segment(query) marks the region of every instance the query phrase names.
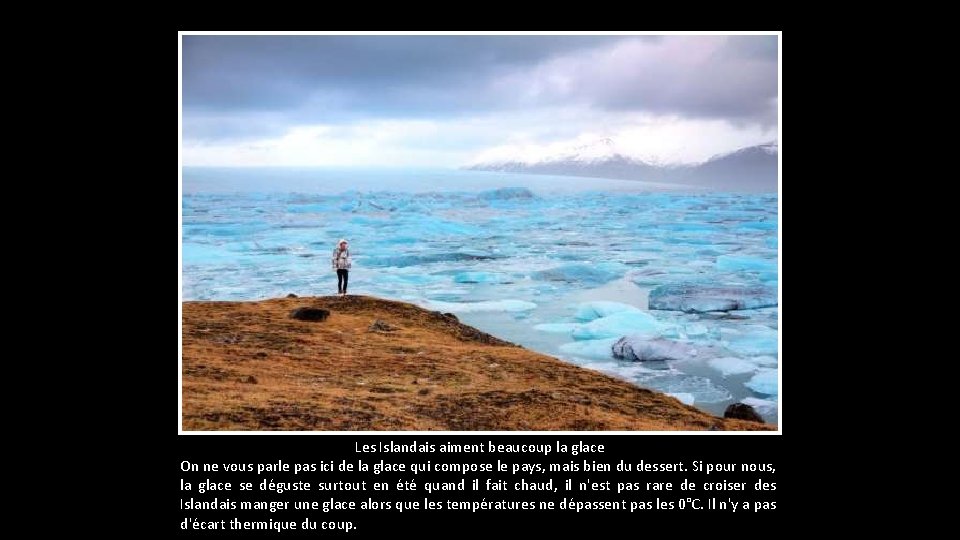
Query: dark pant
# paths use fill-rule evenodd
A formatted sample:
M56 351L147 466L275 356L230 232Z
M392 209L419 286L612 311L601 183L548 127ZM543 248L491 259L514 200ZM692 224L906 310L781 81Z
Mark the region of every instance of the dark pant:
M348 275L348 270L344 269L337 269L338 285L338 293L347 293Z

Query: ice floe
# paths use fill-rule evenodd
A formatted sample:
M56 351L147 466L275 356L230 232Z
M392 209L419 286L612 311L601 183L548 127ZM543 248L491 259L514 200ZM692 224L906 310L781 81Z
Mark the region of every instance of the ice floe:
M649 293L649 307L653 310L670 310L688 312L705 312L743 310L777 306L777 292L775 288L759 285L720 285L701 283L662 284Z
M663 338L651 338L641 335L623 336L612 344L612 353L615 358L633 361L664 361L685 360L700 356L704 349L703 347Z
M662 329L662 325L656 318L649 314L638 310L639 311L621 311L608 316L602 317L581 325L572 332L573 337L580 340L591 340L623 336L629 334L642 334L652 336L656 335Z
M745 383L745 386L760 394L769 395L778 395L778 374L776 369L763 369L755 374L750 380Z
M574 317L578 320L586 322L618 313L628 311L636 312L641 310L634 306L620 302L608 301L581 302L577 307Z

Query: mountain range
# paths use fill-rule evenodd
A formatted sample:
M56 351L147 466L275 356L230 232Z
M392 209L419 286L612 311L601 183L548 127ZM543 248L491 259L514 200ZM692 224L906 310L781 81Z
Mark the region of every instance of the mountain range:
M645 160L620 153L611 139L601 139L595 143L574 148L556 155L533 159L518 158L510 160L482 162L464 168L471 170L492 171L531 174L577 176L634 180L687 185L716 189L759 192L777 192L778 144L774 142L742 148L729 153L717 155L701 163L664 165L651 160Z

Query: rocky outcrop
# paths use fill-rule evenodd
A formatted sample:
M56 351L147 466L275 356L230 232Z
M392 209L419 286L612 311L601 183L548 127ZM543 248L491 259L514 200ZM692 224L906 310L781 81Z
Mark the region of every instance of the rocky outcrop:
M763 418L749 405L742 403L734 403L729 405L724 412L724 418L730 418L758 422L764 422Z
M294 319L306 321L314 321L314 322L326 320L331 312L325 309L309 307L301 307L291 311L289 316Z

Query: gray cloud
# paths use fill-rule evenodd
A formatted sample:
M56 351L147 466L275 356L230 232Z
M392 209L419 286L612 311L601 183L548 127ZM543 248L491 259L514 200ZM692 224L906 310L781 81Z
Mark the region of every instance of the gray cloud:
M562 55L540 66L531 73L513 74L499 84L503 94L525 95L528 106L547 103L573 103L607 110L640 111L696 118L718 118L740 123L745 122L769 123L776 118L774 100L777 95L776 37L758 36L715 37L684 37L674 36L655 44L627 38L611 47L601 48L574 55Z
M210 110L270 110L296 108L314 101L336 105L353 104L363 105L371 113L407 112L435 102L436 97L447 95L446 101L457 102L470 88L499 70L531 65L557 54L613 41L617 38L584 36L183 36L184 107Z
M725 118L735 122L770 123L777 89L777 38L766 36L640 38L613 36L183 36L183 93L185 137L200 139L241 138L280 132L287 126L311 123L341 123L366 118L436 118L551 106L575 106L600 109L674 114L687 117Z

